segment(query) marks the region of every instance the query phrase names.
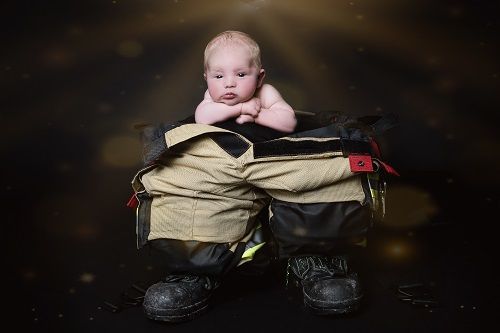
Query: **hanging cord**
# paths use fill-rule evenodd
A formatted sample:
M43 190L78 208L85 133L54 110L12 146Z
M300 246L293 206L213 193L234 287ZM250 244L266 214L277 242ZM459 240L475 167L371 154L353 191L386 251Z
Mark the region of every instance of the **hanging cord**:
M133 284L125 291L121 293L118 301L114 302L107 301L103 301L103 308L108 311L114 313L118 313L125 309L140 306L144 300L144 296L148 287L143 285L145 283L139 282Z

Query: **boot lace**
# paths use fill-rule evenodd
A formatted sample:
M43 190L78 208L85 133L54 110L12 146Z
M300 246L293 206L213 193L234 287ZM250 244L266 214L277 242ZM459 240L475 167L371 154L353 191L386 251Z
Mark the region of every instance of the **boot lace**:
M208 290L215 289L218 285L218 284L215 279L213 279L207 276L203 276L188 274L184 275L178 274L170 274L172 275L168 275L165 279L164 282L169 283L184 282L189 283L194 283L200 281L198 280L203 280L203 287Z
M291 272L301 280L317 281L331 278L337 276L346 276L348 272L347 261L345 257L341 256L332 257L318 256L304 256L291 258L288 261L286 273L286 285L288 285L290 273Z

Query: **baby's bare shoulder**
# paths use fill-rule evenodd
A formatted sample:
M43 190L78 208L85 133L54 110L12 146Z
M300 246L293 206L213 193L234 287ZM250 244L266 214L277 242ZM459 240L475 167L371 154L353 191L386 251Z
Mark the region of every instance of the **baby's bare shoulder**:
M281 98L281 96L279 92L275 87L270 84L263 84L261 88L259 90L256 96L262 99L272 99Z
M260 93L261 93L278 92L276 88L270 84L264 83L260 89Z

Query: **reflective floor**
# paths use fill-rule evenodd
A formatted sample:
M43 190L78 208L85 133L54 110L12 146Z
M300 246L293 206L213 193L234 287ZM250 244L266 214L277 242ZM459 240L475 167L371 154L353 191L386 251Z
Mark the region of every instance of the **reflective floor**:
M312 329L336 329L344 331L433 331L470 332L484 327L492 312L497 294L495 237L491 218L498 210L499 193L476 192L476 197L466 198L461 194L468 189L455 183L450 184L440 175L426 175L425 179L409 176L404 180L395 180L389 189L414 188L417 183L419 188L432 194L432 203L438 211L422 225L396 228L381 224L377 225L370 234L368 246L355 254L354 263L361 276L365 289L365 298L360 312L349 316L333 317L316 317L305 310L297 290L292 287L286 288L284 263L274 262L260 276L253 270L240 268L229 274L215 294L209 312L192 322L174 325L158 323L146 319L140 307L129 307L115 314L105 302L119 305L123 292L133 298L140 296L132 286L143 287L161 279L164 274L161 262L144 250L135 250L134 225L134 212L125 206L126 186L113 188L116 194L107 199L112 177L122 178L120 174L109 174L104 186L88 199L89 209L97 210L100 234L96 235L84 229L77 231L79 242L75 242L74 236L58 237L40 231L23 235L22 240L10 246L7 254L18 275L4 286L12 315L21 324L34 331L86 332L91 331L185 331L278 330L301 332ZM57 218L65 212L62 206L62 212L51 217L54 226L63 229L67 227ZM415 218L426 207L422 206L406 213L406 218ZM23 207L19 204L9 212L23 214ZM11 286L22 287L14 295L10 295ZM21 220L17 230L25 230ZM389 195L388 203L389 213L392 206ZM388 213L388 221L396 217Z

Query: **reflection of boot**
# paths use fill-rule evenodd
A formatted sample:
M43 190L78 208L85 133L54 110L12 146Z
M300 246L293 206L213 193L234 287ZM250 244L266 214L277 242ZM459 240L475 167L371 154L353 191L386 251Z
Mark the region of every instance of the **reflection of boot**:
M206 276L186 275L170 275L162 282L157 283L151 286L146 292L144 299L143 306L146 315L149 319L171 322L178 322L190 320L204 312L208 307L208 301L213 291L219 285L214 279Z
M339 256L328 258L324 256L302 256L298 257L293 257L288 260L287 275L294 279L297 285L301 285L304 298L304 304L314 313L319 315L340 314L352 312L358 309L362 296L362 292L359 280L357 274L348 271L347 263L345 257Z

